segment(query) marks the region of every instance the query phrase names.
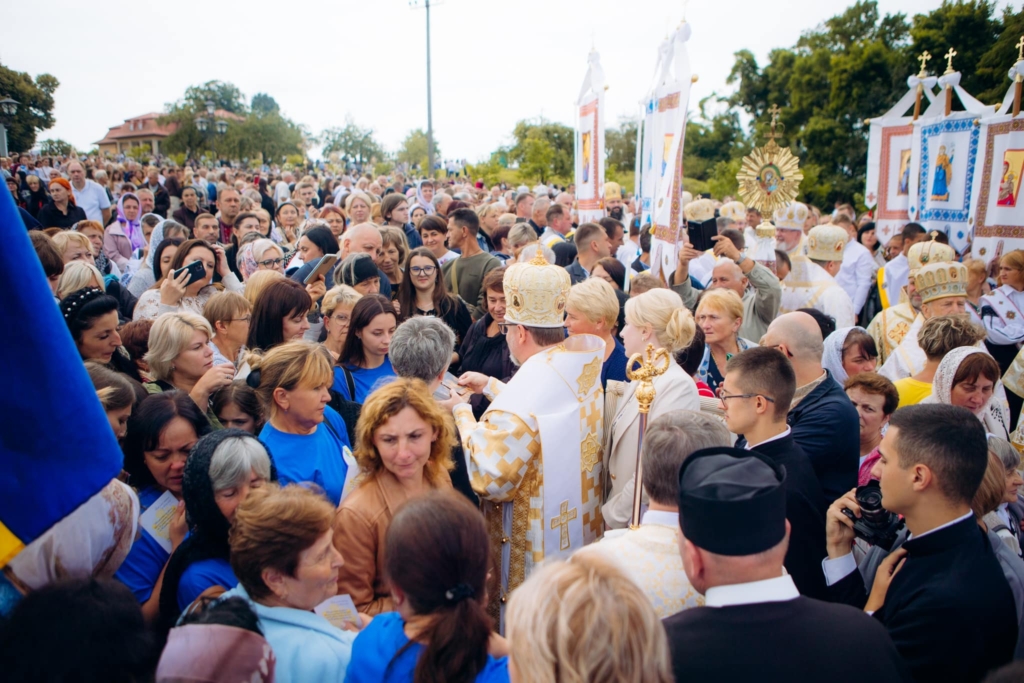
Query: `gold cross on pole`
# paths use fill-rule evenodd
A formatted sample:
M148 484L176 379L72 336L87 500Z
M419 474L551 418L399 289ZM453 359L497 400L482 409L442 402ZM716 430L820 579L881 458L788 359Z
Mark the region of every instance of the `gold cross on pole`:
M774 102L767 112L771 115L770 130L768 137L770 140L780 136L777 133L778 120L782 110Z
M567 500L560 503L560 510L558 516L551 518L550 523L551 530L559 529L560 533L560 551L564 551L570 549L569 528L569 522L578 518L578 512L576 508L568 509L569 502Z
M921 55L916 59L921 62L920 74L919 72L918 77L922 78L926 76L926 62L932 58L931 54L926 50L921 53Z
M952 64L953 57L957 56L958 53L951 46L945 56L943 57L947 59L947 68L945 72L946 74L953 73L954 71Z
M1024 35L1022 35L1020 39L1016 45L1014 46L1018 48L1018 61L1024 60Z

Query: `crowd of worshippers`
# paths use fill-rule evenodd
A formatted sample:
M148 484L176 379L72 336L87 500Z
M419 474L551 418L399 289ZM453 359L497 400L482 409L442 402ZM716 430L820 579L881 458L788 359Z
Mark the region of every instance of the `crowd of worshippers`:
M29 160L23 155L1 165L59 309L123 453L123 472L102 494L137 498L130 525L85 504L14 558L0 574L0 670L11 681L687 681L691 680L1008 681L1024 678L1024 497L1017 425L1024 389L1024 252L1010 251L991 264L958 256L943 237L910 222L883 247L870 221L843 204L827 215L797 202L766 218L737 202L684 197L688 221L715 220L719 237L706 253L683 243L673 272L651 275L651 232L615 183L605 186L606 218L579 223L571 193L544 186L505 189L458 177L441 181L173 167L128 168L95 160ZM640 415L632 357L651 351L665 359L648 414ZM776 261L755 261L749 243L768 217L776 228ZM583 503L548 507L547 494L582 474ZM587 437L568 457L551 440L562 427L574 439L578 421ZM160 530L138 521L151 507L164 515ZM576 352L595 354L583 370L570 364Z

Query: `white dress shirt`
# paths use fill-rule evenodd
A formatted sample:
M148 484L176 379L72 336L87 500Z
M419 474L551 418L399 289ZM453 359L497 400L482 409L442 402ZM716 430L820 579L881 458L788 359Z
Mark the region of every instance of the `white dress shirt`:
M791 431L791 427L787 426L784 431L774 436L769 438L762 441L757 444L752 445L748 443L743 447L747 450L752 450L766 443L776 441L790 435Z
M835 277L836 282L846 291L853 303L855 313L859 314L865 303L877 270L877 265L870 251L856 240L850 240L846 245L844 250L841 268Z
M790 575L785 574L780 577L752 582L712 587L707 590L705 596L705 606L710 607L719 607L789 601L798 598L800 595Z
M888 262L884 268L884 284L890 306L896 305L899 301L901 289L907 285L909 281L909 262L906 256L901 253Z

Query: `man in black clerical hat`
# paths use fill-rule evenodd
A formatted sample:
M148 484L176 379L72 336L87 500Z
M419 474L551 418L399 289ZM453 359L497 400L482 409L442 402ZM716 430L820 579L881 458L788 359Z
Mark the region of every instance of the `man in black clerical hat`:
M785 469L765 456L747 450L721 447L694 452L680 468L678 505L683 566L693 586L706 597L706 606L683 611L665 620L676 680L756 680L764 682L811 679L840 683L909 681L908 670L883 627L860 610L801 597L791 577L782 570L791 528L786 519Z

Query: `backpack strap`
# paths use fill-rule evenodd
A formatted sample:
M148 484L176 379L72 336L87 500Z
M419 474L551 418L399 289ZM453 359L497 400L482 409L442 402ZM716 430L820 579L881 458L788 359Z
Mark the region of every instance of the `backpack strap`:
M346 384L349 394L349 400L356 403L356 390L353 376L348 368L344 366L341 366L346 379Z

